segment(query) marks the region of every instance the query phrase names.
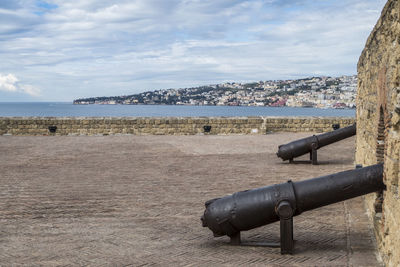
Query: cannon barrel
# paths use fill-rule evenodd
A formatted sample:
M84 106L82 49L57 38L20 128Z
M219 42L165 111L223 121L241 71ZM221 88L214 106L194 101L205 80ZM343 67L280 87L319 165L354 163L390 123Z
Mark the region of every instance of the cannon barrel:
M205 203L206 208L204 214L201 218L204 227L208 227L214 234L214 236L220 236L227 235L231 237L242 231L248 230L268 224L279 220L283 218L287 219L300 214L303 212L334 203L384 189L383 176L383 164L378 164L367 167L338 173L302 181L296 182L290 182L239 192L217 199L213 199Z
M285 160L291 160L296 157L298 157L311 152L314 148L316 150L322 147L333 143L347 138L352 136L356 134L356 124L339 129L326 133L305 138L294 141L284 145L279 146L277 156Z

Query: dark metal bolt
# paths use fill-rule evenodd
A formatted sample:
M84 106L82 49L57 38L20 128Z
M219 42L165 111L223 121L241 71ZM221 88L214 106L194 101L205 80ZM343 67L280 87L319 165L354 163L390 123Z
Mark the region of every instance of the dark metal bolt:
M284 219L288 219L292 217L293 215L293 210L289 202L287 201L281 201L276 208L277 215L281 218Z

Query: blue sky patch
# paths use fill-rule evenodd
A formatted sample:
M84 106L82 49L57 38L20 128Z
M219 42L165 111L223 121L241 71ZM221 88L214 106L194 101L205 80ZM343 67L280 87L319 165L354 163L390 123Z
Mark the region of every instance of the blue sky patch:
M39 1L41 0L37 1L36 2L36 6L43 9L48 10L50 10L58 8L59 7L55 4L53 4L43 1Z
M36 1L36 6L38 9L39 10L35 10L33 13L39 16L43 16L46 13L50 11L58 8L59 7L55 4L53 4L43 1L40 0Z

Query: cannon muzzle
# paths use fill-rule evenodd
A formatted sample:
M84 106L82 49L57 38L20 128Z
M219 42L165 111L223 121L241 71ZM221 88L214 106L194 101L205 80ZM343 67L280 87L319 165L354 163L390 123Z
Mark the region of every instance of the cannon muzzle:
M305 138L294 141L284 145L280 145L278 149L277 156L284 160L288 160L292 161L294 158L301 156L305 154L310 153L313 164L316 164L316 156L317 158L316 150L322 147L347 138L352 136L356 134L356 124L326 133Z
M203 227L207 227L213 232L214 236L222 236L227 235L231 237L237 236L242 231L248 230L281 220L281 234L282 232L282 225L292 225L292 217L300 214L306 211L377 191L382 190L386 187L383 182L383 164L379 164L371 166L342 172L298 182L289 181L285 183L239 192L217 199L206 202L206 208L204 214L201 219Z

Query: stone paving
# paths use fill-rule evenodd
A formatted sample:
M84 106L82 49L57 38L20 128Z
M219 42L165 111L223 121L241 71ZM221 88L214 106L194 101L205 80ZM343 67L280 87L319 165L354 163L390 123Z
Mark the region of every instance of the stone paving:
M204 210L204 201L238 191L292 180L297 181L353 168L354 137L320 149L318 157L322 164L314 166L300 162L289 164L278 159L275 154L278 145L310 135L306 133L282 133L269 135L217 136L116 136L96 137L78 136L28 137L0 136L0 265L65 266L87 265L98 266L307 266L379 266L374 242L361 197L303 213L294 219L294 236L296 240L296 254L281 256L278 248L230 246L227 237L214 238L210 230L201 226L200 217ZM279 225L275 223L242 233L243 239L249 241L279 241ZM299 160L307 160L307 155Z

